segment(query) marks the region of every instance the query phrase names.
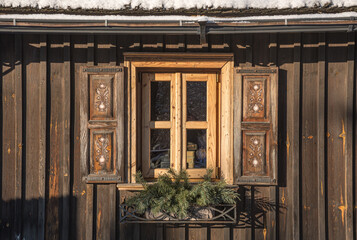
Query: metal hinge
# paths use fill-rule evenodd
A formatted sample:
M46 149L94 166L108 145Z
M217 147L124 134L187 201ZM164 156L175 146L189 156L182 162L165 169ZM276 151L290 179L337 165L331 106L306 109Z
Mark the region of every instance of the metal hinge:
M219 76L220 75L216 74L216 82L219 83Z

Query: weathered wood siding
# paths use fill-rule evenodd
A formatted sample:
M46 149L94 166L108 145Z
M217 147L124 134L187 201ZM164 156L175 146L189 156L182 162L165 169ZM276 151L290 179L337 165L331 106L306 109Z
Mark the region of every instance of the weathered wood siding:
M297 33L293 34L245 34L208 36L208 44L201 45L198 36L155 35L151 36L70 35L22 35L0 34L0 59L1 63L0 146L1 153L0 168L0 239L208 239L352 239L356 237L357 221L357 188L356 157L357 153L356 110L357 105L356 82L356 33ZM121 197L114 184L86 184L81 180L85 171L80 161L79 84L80 65L123 65L123 53L129 51L147 52L234 52L235 66L279 66L279 107L278 111L279 131L279 156L278 167L279 183L277 187L243 186L239 190L242 198L241 221L237 226L149 225L118 225L118 204ZM132 137L127 134L128 122L125 122L125 158L128 158L128 143ZM131 110L125 108L125 119Z

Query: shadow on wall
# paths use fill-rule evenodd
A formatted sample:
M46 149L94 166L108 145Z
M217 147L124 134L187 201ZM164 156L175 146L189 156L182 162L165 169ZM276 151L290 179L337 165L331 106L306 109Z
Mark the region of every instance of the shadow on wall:
M258 228L264 228L267 223L266 218L268 213L278 216L282 210L286 209L286 206L273 201L266 197L259 197L260 192L254 186L248 188L246 187L240 187L239 192L240 196L240 200L238 203L238 223L236 228L250 228L254 229Z
M3 240L20 240L24 239L28 240L32 239L36 240L48 238L53 239L71 239L71 233L75 232L77 228L76 223L76 199L73 197L62 197L58 198L51 198L50 200L41 198L29 199L30 200L20 199L6 201L0 200L0 239ZM65 209L68 209L68 206L63 206L69 203L71 204L70 210L75 210L70 213L64 214ZM63 216L69 216L68 220Z

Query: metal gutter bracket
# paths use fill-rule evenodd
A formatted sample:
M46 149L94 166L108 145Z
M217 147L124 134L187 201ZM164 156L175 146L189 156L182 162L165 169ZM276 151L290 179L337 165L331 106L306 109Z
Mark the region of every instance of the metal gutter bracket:
M207 32L206 28L207 20L200 20L198 21L199 25L199 30L198 32L200 36L200 44L204 44L207 43L207 39L206 38Z
M355 27L355 25L348 25L347 32L352 32L356 30Z

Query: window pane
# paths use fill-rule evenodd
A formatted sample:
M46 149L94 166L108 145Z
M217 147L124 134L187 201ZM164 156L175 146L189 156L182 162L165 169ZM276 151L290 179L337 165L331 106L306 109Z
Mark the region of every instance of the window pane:
M193 168L206 168L206 154L207 150L206 141L206 129L201 130L195 129L194 129L187 130L187 164L186 169Z
M197 81L188 81L187 84L187 121L206 121L207 97L207 82Z
M170 168L170 129L151 129L150 140L150 168L154 169L157 168Z
M159 81L155 82L151 82L151 121L170 121L170 82L168 81Z

